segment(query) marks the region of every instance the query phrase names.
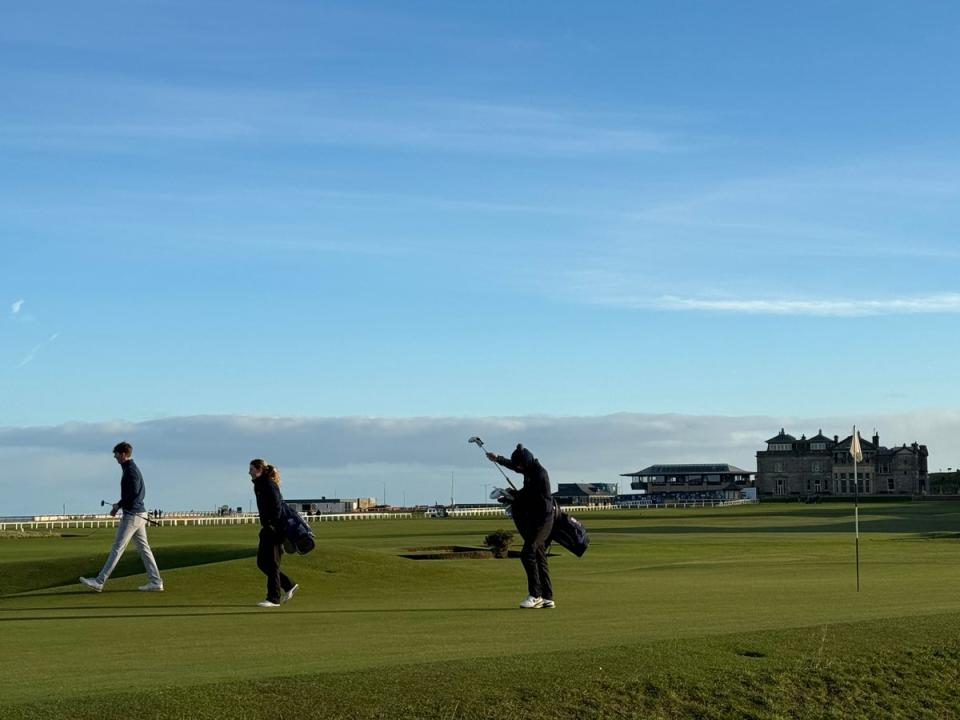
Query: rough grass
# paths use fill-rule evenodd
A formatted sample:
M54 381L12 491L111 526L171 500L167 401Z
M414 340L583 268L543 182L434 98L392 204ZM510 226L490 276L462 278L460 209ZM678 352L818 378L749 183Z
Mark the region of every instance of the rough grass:
M110 535L0 542L0 589L0 637L0 718L236 717L451 718L945 718L960 717L955 690L960 679L958 538L960 504L918 503L869 507L861 512L862 593L854 592L851 507L843 505L782 505L695 511L649 511L584 516L594 542L583 560L561 551L552 561L559 609L521 612L514 607L524 590L518 561L416 562L398 557L407 547L477 545L498 519L384 521L317 526L318 550L306 557L285 558L285 565L304 589L292 604L271 612L252 607L263 595L263 582L252 560L256 528L150 529L168 590L160 595L135 592L144 575L134 552L99 596L75 584L76 575L95 571L109 547Z

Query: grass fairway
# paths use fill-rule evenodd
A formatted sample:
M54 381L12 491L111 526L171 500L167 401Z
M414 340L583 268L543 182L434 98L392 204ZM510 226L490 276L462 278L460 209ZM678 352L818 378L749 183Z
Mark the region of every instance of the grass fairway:
M255 566L256 527L150 528L150 537L167 585L165 593L138 593L144 574L132 546L102 595L78 585L77 575L96 573L110 545L112 530L76 531L74 536L0 540L0 718L397 718L613 718L960 717L960 503L872 504L861 510L861 593L855 591L851 505L765 505L718 509L634 511L582 515L594 542L581 560L556 547L552 564L557 610L516 610L526 586L518 560L415 561L398 557L408 547L478 544L484 535L509 521L501 519L424 519L316 525L318 548L310 556L285 558L285 569L302 587L293 603L272 611L253 607L264 596L264 579Z

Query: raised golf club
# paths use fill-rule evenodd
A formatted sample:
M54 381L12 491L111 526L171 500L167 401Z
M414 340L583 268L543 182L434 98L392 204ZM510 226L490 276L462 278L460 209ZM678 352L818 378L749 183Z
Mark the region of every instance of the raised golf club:
M486 456L486 453L482 439L478 436L473 436L468 439L468 443L475 444ZM500 466L499 464L494 463L500 473L511 487L516 491L516 487Z

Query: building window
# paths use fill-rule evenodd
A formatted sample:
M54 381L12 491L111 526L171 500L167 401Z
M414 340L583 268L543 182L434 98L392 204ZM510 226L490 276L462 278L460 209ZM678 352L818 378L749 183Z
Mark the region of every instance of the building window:
M777 480L776 487L776 495L784 495L785 493L784 482L782 478Z
M811 450L824 450L827 448L826 447L825 443L821 443L817 442L819 443L812 443L811 446Z
M809 479L807 479L806 484L806 488L809 493L811 490L811 480Z
M842 481L841 479L841 493L847 493L847 482L844 478Z
M892 491L891 492L895 490L895 481L893 478L889 478L888 481L888 491Z
M783 472L783 463L781 462L778 462L774 463L774 472Z
M819 462L813 462L811 468L812 472L821 472L821 463Z

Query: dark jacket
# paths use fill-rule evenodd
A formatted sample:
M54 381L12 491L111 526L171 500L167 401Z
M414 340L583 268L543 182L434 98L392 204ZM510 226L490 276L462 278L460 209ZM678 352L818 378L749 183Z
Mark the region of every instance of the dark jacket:
M121 463L122 471L120 508L130 514L145 512L144 500L145 496L145 488L142 476L136 464L131 459Z
M523 486L516 491L513 506L514 514L520 513L518 519L525 524L543 524L543 519L553 513L553 501L548 473L536 459L520 469L509 459L498 455L497 462L507 468L523 474Z
M254 489L261 525L274 531L277 537L282 537L283 531L282 508L282 497L278 485L271 480L262 476L253 480Z

